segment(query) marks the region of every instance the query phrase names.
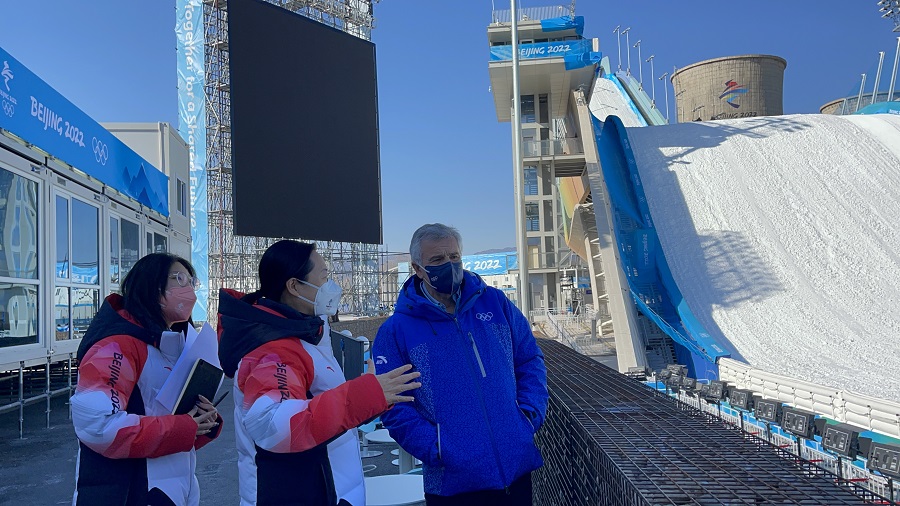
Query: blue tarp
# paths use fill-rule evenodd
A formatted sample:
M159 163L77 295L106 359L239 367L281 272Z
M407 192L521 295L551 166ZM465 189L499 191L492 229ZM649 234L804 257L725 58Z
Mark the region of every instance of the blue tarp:
M574 29L578 35L582 35L584 27L584 16L564 16L560 17L541 20L541 29L545 32L561 31L563 30Z
M729 352L707 332L692 313L677 286L661 249L626 130L619 117L609 116L603 124L594 118L598 149L603 173L609 195L609 201L613 208L614 229L623 270L626 276L631 294L639 310L658 325L675 343L676 357L679 362L688 366L689 374L699 379L718 379L717 357L730 356Z

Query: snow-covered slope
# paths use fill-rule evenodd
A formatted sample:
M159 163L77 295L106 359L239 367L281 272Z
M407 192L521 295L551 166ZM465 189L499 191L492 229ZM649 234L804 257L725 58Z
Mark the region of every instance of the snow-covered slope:
M664 253L678 286L696 316L711 334L729 340L750 365L777 373L900 402L900 167L900 117L884 115L850 117L802 115L684 124L661 127L628 129L645 192Z
M632 108L625 92L618 87L614 82L606 78L599 78L595 80L589 104L589 109L600 121L605 121L608 116L613 115L618 116L626 127L638 127L644 125L639 119L636 110Z

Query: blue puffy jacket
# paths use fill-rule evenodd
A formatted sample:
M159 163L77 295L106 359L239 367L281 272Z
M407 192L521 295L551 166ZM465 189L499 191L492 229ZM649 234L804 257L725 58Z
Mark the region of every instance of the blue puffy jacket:
M544 463L533 439L545 416L548 396L543 356L534 339L529 322L501 291L485 285L478 275L466 271L456 314L449 315L424 297L418 278L412 276L403 286L393 314L380 328L372 348L378 374L383 373L410 362L421 374L422 387L414 392L415 402L396 404L381 416L393 439L423 463L425 493L445 496L479 490L506 488L518 478L540 467Z

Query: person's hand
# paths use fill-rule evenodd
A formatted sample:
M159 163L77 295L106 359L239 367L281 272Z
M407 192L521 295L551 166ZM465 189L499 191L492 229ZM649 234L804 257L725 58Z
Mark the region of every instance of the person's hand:
M407 364L383 374L374 376L379 382L385 396L386 401L390 405L400 402L411 402L415 398L411 396L404 396L398 394L421 387L421 383L417 382L411 382L416 378L420 377L421 373L415 372L403 374L412 369L412 365ZM374 364L370 358L367 363L368 367L367 374L374 374Z
M188 414L198 425L196 437L206 435L212 431L218 424L217 420L218 412L211 402L203 396L198 396L198 401Z

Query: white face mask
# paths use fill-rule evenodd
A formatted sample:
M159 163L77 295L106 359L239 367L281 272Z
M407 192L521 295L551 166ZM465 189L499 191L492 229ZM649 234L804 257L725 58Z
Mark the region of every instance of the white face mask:
M308 299L302 296L296 295L300 299L313 304L315 315L325 315L330 316L336 314L342 293L342 288L332 280L330 279L321 286L317 286L302 280L297 280L302 283L317 289L316 297L314 301Z

